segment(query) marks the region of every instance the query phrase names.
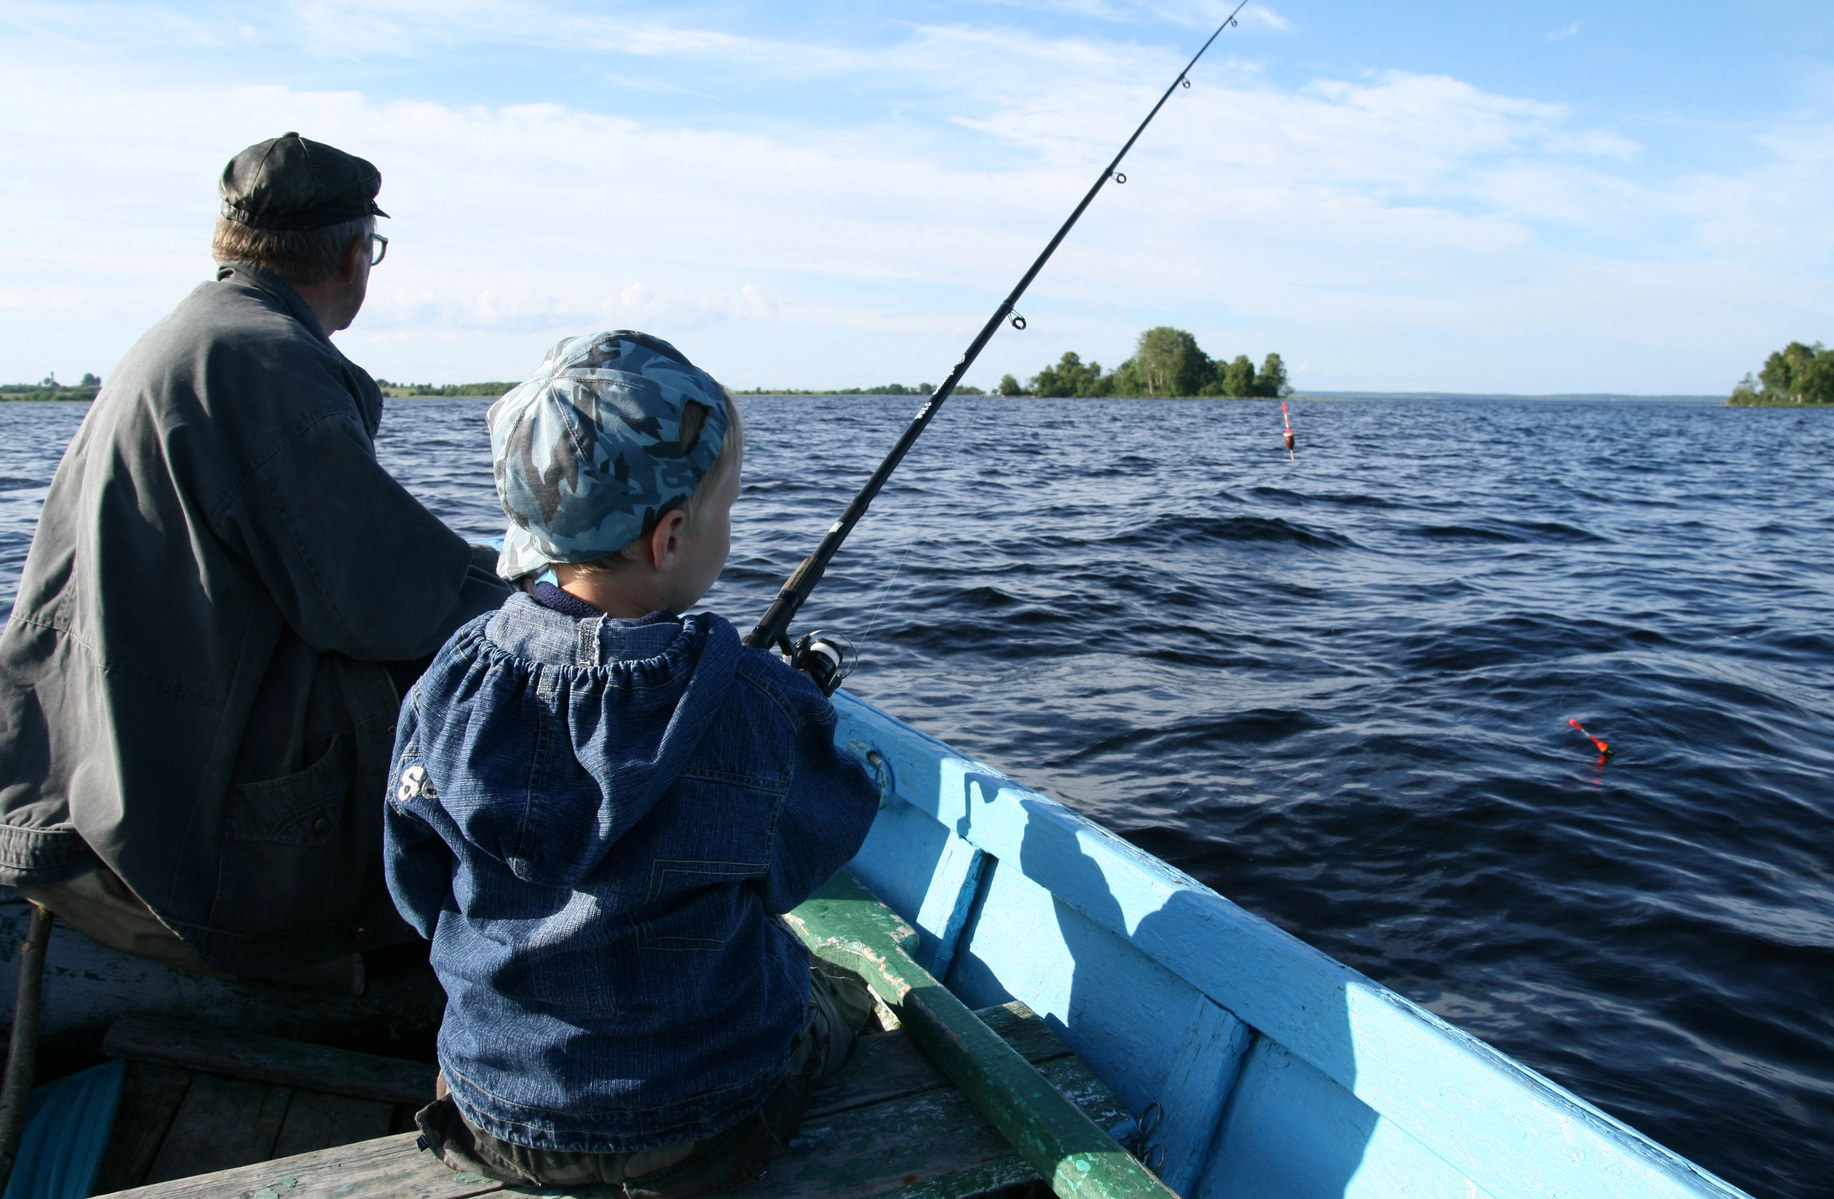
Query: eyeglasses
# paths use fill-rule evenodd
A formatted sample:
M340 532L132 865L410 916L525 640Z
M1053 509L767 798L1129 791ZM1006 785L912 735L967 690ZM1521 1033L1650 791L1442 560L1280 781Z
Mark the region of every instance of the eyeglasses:
M378 233L370 233L371 266L377 265L382 262L385 258L389 242L389 238Z

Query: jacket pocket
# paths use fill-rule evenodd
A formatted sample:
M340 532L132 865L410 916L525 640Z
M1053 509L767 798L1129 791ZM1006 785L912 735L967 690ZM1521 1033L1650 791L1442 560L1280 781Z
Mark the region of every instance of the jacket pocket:
M322 844L334 835L349 789L353 765L347 737L336 737L316 761L296 773L230 788L225 811L225 838L232 842L266 842L304 846Z
M306 768L288 775L232 787L226 798L223 841L212 924L228 931L259 934L298 930L336 920L354 920L371 854L365 841L379 839L379 794L374 805L376 819L364 820L357 806L355 747L350 733L334 737L324 752Z
M755 863L658 859L653 862L648 896L638 923L639 945L651 950L717 952L725 948L749 917L762 918L762 906L746 882L764 877L769 864Z

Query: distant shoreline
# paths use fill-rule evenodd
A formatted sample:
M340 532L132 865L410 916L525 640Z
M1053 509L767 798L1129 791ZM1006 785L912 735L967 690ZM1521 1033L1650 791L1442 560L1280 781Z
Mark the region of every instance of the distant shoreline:
M0 390L0 402L20 403L65 402L91 402L99 390L94 387L74 386L70 387Z
M1291 402L1344 402L1372 400L1451 402L1494 401L1658 403L1681 403L1737 407L1834 408L1834 404L1763 400L1731 402L1721 395L1641 395L1618 393L1582 393L1546 394L1350 391L1325 390L1297 393L1283 398ZM471 383L436 387L388 385L381 389L387 399L496 399L517 384ZM0 390L0 403L89 402L95 398L97 388L71 387ZM749 389L733 392L738 397L823 397L884 400L918 397L923 393L908 392L904 395L863 393L857 390ZM984 393L956 392L973 398L1006 399L1050 399L1066 403L1078 403L1085 397L1039 397L1031 395L1004 397ZM1268 402L1271 397L1156 397L1163 399L1191 399L1209 402ZM1129 397L1095 397L1108 399Z
M1088 399L1153 401L1158 400L1199 400L1218 403L1271 402L1279 398L1291 402L1351 402L1363 400L1448 401L1620 402L1655 402L1724 405L1725 397L1721 395L1635 395L1614 393L1542 394L1345 391L1300 391L1284 397L1175 396L1157 397L1042 397L1027 393L1015 396L987 395L991 399L1048 399L1064 403L1077 403ZM846 396L850 398L867 398L848 392L784 390L780 391L757 389L733 393L748 396ZM870 398L898 398L893 395Z
M1321 398L1333 398L1452 401L1615 402L1650 402L1720 404L1725 402L1725 395L1674 394L1578 393L1526 394L1502 393L1460 393L1393 391L1335 391L1325 390L1308 393Z

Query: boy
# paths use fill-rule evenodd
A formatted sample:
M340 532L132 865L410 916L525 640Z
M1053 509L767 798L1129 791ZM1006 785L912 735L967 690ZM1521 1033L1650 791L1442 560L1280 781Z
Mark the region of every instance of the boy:
M648 1199L704 1193L748 1181L784 1150L816 1084L843 1063L872 1003L857 979L811 971L806 951L778 920L855 854L877 810L878 793L860 765L835 750L833 709L815 686L767 651L744 648L728 622L706 613L683 616L714 582L726 558L742 453L742 425L725 391L665 341L620 330L561 342L532 377L488 411L497 487L510 521L498 572L524 588L453 635L403 704L386 814L387 883L401 914L425 936L449 1002L439 1038L441 1097L416 1117L425 1143L450 1166L523 1185L621 1184L627 1195ZM551 567L559 584L529 582Z

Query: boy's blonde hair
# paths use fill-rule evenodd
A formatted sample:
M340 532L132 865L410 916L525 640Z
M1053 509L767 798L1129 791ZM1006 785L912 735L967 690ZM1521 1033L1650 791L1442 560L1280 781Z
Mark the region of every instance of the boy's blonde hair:
M686 517L686 529L693 529L705 504L730 475L742 468L744 432L739 409L732 399L730 392L726 392L727 430L719 452L697 485L695 490L680 506ZM646 532L621 548L600 558L581 563L557 564L557 574L563 567L578 575L611 575L646 560L642 546L651 533ZM701 403L690 400L685 403L681 422L680 447L684 453L696 445L709 410Z

